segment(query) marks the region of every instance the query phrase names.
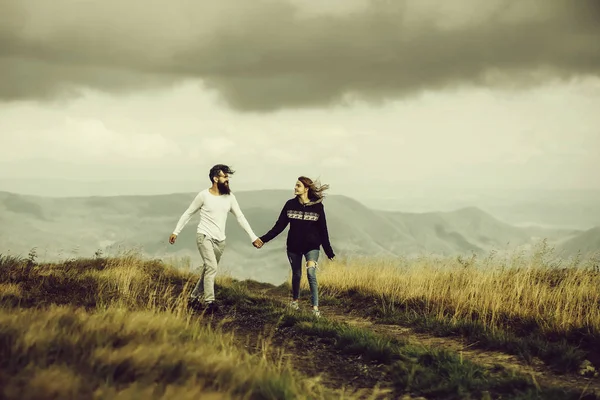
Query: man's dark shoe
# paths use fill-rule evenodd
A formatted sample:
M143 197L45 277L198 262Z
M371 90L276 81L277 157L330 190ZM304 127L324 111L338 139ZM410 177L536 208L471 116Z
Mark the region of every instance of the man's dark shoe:
M198 297L194 297L190 296L188 302L188 306L194 309L198 309L202 307L202 303Z
M205 308L205 312L208 313L213 313L219 311L219 307L218 304L213 301L206 304Z

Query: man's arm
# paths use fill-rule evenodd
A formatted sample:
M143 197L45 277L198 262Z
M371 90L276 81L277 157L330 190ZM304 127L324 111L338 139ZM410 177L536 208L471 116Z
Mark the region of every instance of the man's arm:
M287 202L282 209L278 218L278 219L272 229L268 231L265 235L261 236L260 239L265 243L272 240L282 232L286 227L289 221L287 214Z
M237 219L237 221L239 224L246 232L249 236L252 242L255 242L258 238L251 228L249 223L242 212L235 196L231 193L231 206L230 210Z
M179 220L174 231L173 230L173 235L178 235L190 220L195 213L199 211L203 204L204 200L202 192L200 192L195 198L187 209L182 215Z
M324 207L322 205L321 215L319 219L319 222L321 230L321 238L322 244L324 251L329 259L334 259L335 255L330 242L327 225L325 211Z

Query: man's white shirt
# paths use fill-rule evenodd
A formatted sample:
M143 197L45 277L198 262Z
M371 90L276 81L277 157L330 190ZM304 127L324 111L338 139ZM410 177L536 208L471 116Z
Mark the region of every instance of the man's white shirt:
M252 241L254 241L258 238L252 230L249 224L241 210L234 194L224 195L215 195L210 193L209 189L204 189L197 195L188 208L181 216L173 233L177 236L196 212L200 211L200 220L196 231L216 240L225 240L226 236L225 231L228 213L233 213L241 227L246 231Z

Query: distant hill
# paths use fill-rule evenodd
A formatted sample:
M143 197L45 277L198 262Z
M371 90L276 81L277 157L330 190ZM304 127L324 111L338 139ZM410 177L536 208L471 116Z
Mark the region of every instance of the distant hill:
M478 253L487 252L492 249L499 250L511 247L531 244L535 237L530 230L516 227L502 222L477 207L468 207L451 212L421 213L384 212L397 227L405 232L408 237L412 238L410 247L415 250L439 252L446 255L456 253L473 252ZM563 234L572 234L572 231L564 231ZM551 236L555 237L555 231Z
M568 256L573 255L580 251L583 256L591 255L595 253L600 254L600 227L595 227L579 234L558 244L556 249L559 253Z
M40 257L49 259L64 258L71 256L92 256L97 249L111 253L123 248L138 247L146 256L161 257L190 257L192 266L198 263L199 258L195 242L195 230L198 223L198 214L187 225L174 246L168 245L167 240L181 214L189 205L197 193L181 193L165 195L133 196L49 198L0 192L0 252L25 255L35 246ZM575 241L581 231L534 228L521 228L504 223L478 208L464 208L450 212L408 213L373 210L347 196L332 195L324 201L333 247L337 254L374 256L434 254L444 255L486 253L493 249L500 251L518 246L529 246L544 237L554 241L572 239L566 251L573 253L575 247L588 243ZM227 229L228 243L223 259L223 267L239 277L279 283L287 274L289 269L284 251L287 229L280 236L260 250L256 250L233 216L229 215ZM261 190L235 193L242 209L257 235L263 234L273 226L285 201L294 196L289 190Z

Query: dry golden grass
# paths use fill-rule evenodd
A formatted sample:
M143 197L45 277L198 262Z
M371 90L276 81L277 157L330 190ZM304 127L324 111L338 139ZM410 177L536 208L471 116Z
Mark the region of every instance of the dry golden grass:
M179 398L330 398L332 393L317 382L301 377L281 358L273 363L273 353L268 335L258 343L255 355L236 345L233 335L224 333L188 311L187 298L198 276L157 261L144 260L138 253L126 253L117 258L67 261L59 264L37 264L23 260L0 259L0 398L65 398ZM556 266L544 247L531 257L516 256L505 259L491 256L484 260L423 258L411 261L403 259L389 260L357 259L323 264L319 276L321 293L335 297L350 291L380 298L386 308L406 306L427 316L480 321L489 329L501 328L517 320L532 320L545 332L567 332L581 328L598 337L600 326L600 274L594 269L576 265ZM231 277L219 276L218 285L229 288L230 296L244 298L243 286L231 285Z
M20 298L22 294L20 285L19 284L11 283L0 283L0 298L11 296L16 298Z
M103 398L110 398L120 392L139 395L154 392L162 398L190 397L218 391L223 396L251 394L274 398L282 394L320 397L317 391L312 390L295 378L288 366L271 364L263 357L253 356L235 346L232 336L164 312L138 311L133 312L118 308L92 313L66 306L53 306L44 310L0 310L0 334L4 343L2 347L3 371L12 374L11 379L3 384L4 395L9 398L69 398L86 397L101 393Z
M529 258L519 254L502 259L491 255L485 259L438 258L428 257L412 260L390 260L358 259L342 262L324 263L319 276L319 284L323 293L334 296L353 290L365 295L379 296L388 307L406 306L429 316L451 318L455 320L478 320L488 328L504 327L516 321L534 321L543 332L567 333L574 330L585 329L592 335L600 335L600 274L597 270L597 261L592 260L586 265L579 265L576 259L563 266L565 261L552 258L552 250L543 245ZM305 279L302 287L308 288Z
M88 270L79 275L80 279L90 278L98 283L98 299L106 299L112 305L131 308L155 310L164 309L171 311L177 311L178 315L185 314L187 308L186 298L195 283L196 276L188 272L168 266L153 264L134 253L127 253L120 257L107 260L103 268Z
M259 398L324 398L326 392L319 384L298 376L287 362L272 363L266 355L270 345L267 337L261 342L262 352L251 354L235 345L233 336L213 327L201 316L190 314L187 305L187 297L197 277L154 261L144 260L135 254L127 254L118 258L103 260L75 260L57 264L33 265L24 261L0 259L0 397L9 399L132 398L190 399ZM231 278L221 277L218 283L227 284Z

